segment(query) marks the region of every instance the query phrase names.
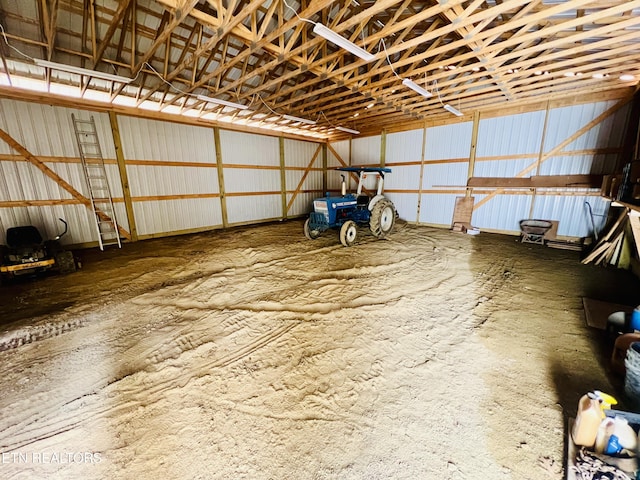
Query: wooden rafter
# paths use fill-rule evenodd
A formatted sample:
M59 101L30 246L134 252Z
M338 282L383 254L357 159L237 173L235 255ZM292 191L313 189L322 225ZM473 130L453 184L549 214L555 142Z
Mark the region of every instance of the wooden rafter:
M127 11L128 11L132 0L122 0L119 4L105 35L99 45L96 52L93 61L93 66L94 68L100 61L115 32L120 25Z

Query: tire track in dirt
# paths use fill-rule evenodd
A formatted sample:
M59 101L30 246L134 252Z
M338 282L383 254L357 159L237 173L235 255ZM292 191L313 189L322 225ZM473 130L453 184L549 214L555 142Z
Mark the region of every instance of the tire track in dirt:
M144 367L145 361L140 362L140 369L107 382L97 381L94 388L79 396L54 402L43 412L23 412L23 418L11 424L0 431L0 449L4 452L12 452L80 426L89 426L106 417L114 417L161 400L166 391L186 387L192 380L211 374L211 370L226 367L277 341L296 327L299 322L288 322L255 338L251 341L212 360L198 358L188 364L188 368L183 368L181 374L161 381L156 381L150 389L143 376L155 374L152 370ZM128 398L126 402L110 405L107 399L114 396ZM8 418L2 418L2 424L6 425ZM13 410L8 406L3 413ZM43 400L35 404L45 404ZM154 367L162 367L156 363ZM83 417L78 419L79 414Z

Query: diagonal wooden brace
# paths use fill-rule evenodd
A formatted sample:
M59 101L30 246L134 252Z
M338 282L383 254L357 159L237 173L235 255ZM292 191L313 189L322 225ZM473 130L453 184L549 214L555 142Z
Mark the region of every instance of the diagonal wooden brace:
M70 194L70 195L90 209L92 209L92 204L91 200L83 195L43 163L42 161L32 154L5 131L0 128L0 138L5 141L8 145L29 162L40 170ZM112 220L108 215L96 208L96 213L102 221L112 222ZM129 240L131 239L130 233L118 225L118 231L123 237Z

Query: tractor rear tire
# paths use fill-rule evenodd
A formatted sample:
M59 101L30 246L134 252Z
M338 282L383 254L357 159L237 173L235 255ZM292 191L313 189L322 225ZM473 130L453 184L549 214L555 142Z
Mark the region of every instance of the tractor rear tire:
M71 273L76 271L76 266L74 257L72 251L63 251L55 254L55 262L57 269L59 273L64 274Z
M306 238L312 240L316 239L320 236L321 232L318 230L312 230L310 227L310 218L309 218L305 221L304 226L304 233Z
M345 222L342 226L340 230L340 241L344 246L348 247L352 245L356 242L357 236L357 224L353 221L350 220Z
M383 238L392 231L395 223L396 212L395 207L391 201L387 199L380 199L374 206L371 212L370 221L370 229L373 235L379 238Z

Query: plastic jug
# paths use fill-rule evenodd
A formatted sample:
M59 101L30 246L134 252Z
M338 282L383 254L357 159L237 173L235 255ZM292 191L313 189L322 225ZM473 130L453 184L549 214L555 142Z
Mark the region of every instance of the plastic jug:
M571 432L573 440L576 445L585 446L589 448L593 447L595 443L598 430L604 416L602 408L603 399L594 392L590 392L582 396L579 401L576 419Z
M617 415L615 418L605 418L600 424L596 438L595 445L595 452L610 455L614 455L618 454L623 450L634 453L637 448L637 437L635 432L626 419Z

